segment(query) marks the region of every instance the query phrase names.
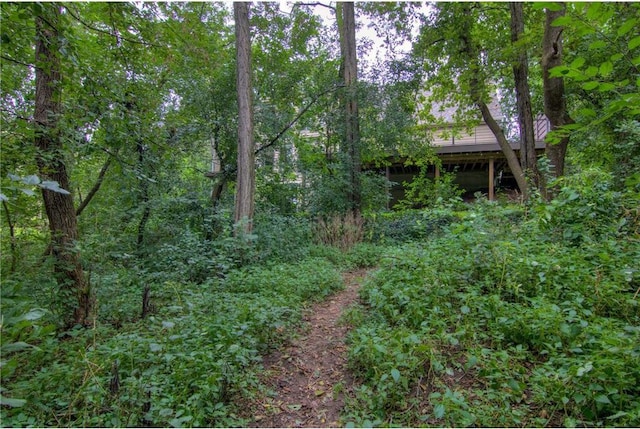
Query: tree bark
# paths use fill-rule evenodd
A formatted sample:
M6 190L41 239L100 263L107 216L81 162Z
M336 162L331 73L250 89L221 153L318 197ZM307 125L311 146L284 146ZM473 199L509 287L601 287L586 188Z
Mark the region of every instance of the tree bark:
M535 147L535 140L534 125L528 77L528 57L526 49L522 47L515 46L518 52L516 61L513 64L513 70L516 94L516 99L521 142L520 151L521 166L525 173L528 173L533 180L534 186L540 187L540 179L537 167L537 159ZM511 40L513 45L517 45L525 31L524 20L523 3L517 2L512 2L509 4L511 13Z
M565 14L565 6L563 2L561 10L557 11L546 10L546 19L542 47L543 51L542 56L544 111L551 124L551 131L555 131L564 126L574 122L567 111L563 77L550 77L550 69L562 64L562 35L563 27L552 26L552 21ZM561 177L564 173L565 157L570 137L566 136L561 138L559 142L555 143L547 141L546 148L546 153L551 163L554 177Z
M249 3L241 2L234 2L234 9L236 44L237 86L237 94L239 114L238 127L238 171L235 207L235 223L244 221L243 228L245 233L251 233L254 212L255 176L255 165L253 119L251 56L251 46L249 20Z
M47 4L43 3L35 17L36 37L36 46L35 55L36 71L35 82L36 86L34 119L35 127L35 135L34 142L37 149L36 159L40 175L43 180L56 181L62 189L69 190L70 185L62 152L62 145L58 125L62 108L61 99L61 63L58 52L60 34L58 29L60 13L58 4ZM59 296L63 318L66 325L71 326L75 324L87 325L93 309L93 300L88 282L84 275L80 260L80 255L75 243L78 237L77 220L72 195L43 189L42 193L51 235L51 250L55 261L54 272L59 288Z
M362 203L360 174L361 169L360 137L357 92L358 81L357 74L357 56L355 30L355 11L353 2L337 3L336 12L340 35L340 42L342 58L341 72L345 87L345 142L349 163L349 174L350 184L349 197L351 209L356 213L360 212Z

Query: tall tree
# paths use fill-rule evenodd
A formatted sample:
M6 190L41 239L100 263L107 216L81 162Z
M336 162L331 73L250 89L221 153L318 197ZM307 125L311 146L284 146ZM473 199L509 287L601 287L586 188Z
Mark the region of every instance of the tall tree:
M478 76L482 76L480 69L480 53L477 48L476 42L472 36L472 18L471 7L467 4L463 4L463 13L462 24L460 27L460 38L462 45L462 51L466 56L468 61L470 76L469 87L471 98L480 111L484 121L489 127L493 133L503 153L519 187L524 197L527 198L529 192L529 188L521 165L514 151L511 147L502 129L493 116L484 98L482 90L486 83L480 81Z
M43 3L34 6L36 31L35 46L35 63L36 67L35 82L35 110L34 114L35 132L35 145L37 149L37 162L40 175L43 179L57 182L62 189L70 189L70 183L62 150L60 123L59 119L62 111L61 95L61 61L59 56L61 36L59 29L60 23L60 5ZM90 288L81 266L80 255L75 243L78 238L77 219L71 194L42 189L42 193L51 235L51 248L55 263L55 274L64 308L63 317L67 325L79 324L84 325L88 323L92 311L93 303Z
M503 127L493 115L488 104L496 95L495 87L508 81L506 71L511 69L510 58L505 55L504 46L509 43L508 8L497 5L488 6L481 3L443 3L437 3L437 11L422 27L420 40L414 47L414 55L422 56L430 94L426 101L437 102L447 107L457 107L454 117L455 128L460 129L462 124L470 127L477 124L477 111L493 133L522 194L527 197L529 193L529 187L517 155L509 143Z
M251 56L251 47L249 17L249 3L243 2L234 2L234 9L236 44L237 89L238 111L238 155L237 159L238 173L235 207L235 222L244 221L244 232L251 233L254 210L255 178L255 164L253 118Z
M516 58L512 65L515 85L517 112L520 137L520 160L522 169L529 174L535 185L540 186L537 165L537 159L535 147L535 140L534 125L529 84L529 76L528 57L526 47L522 45L522 40L525 32L524 9L523 3L519 2L509 2L511 21L511 41L516 51Z
M546 17L542 45L543 90L544 98L544 111L551 124L551 131L557 130L566 125L573 123L572 118L568 115L565 93L564 81L563 77L551 77L550 70L561 65L563 61L563 42L562 38L563 26L553 26L555 20L565 15L566 6L563 4L557 8L545 10ZM553 175L558 178L564 174L565 157L569 141L569 135L565 134L557 141L547 142L546 153L551 163Z
M337 3L336 12L339 31L342 62L341 67L342 78L345 86L345 97L344 101L345 117L345 147L348 161L350 184L349 197L351 208L358 213L361 208L361 187L360 174L361 170L360 137L358 105L358 86L356 41L355 32L356 27L354 6L353 2Z

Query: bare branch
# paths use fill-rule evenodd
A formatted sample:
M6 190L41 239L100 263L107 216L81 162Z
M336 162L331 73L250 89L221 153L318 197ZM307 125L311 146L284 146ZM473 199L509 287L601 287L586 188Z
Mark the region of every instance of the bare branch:
M20 65L25 66L30 68L35 67L35 65L28 63L23 62L9 57L4 55L0 54L0 58Z
M314 2L312 3L295 3L292 8L292 9L296 7L297 6L312 6L310 7L321 6L330 9L334 11L336 10L336 8L332 6L318 2Z
M318 94L302 109L298 113L279 133L266 144L257 149L254 154L256 154L275 144L304 114L323 96L331 92L333 92L345 86L344 84L339 84Z
M139 44L146 46L161 48L164 48L164 46L148 42L131 39L124 37L121 35L115 34L109 31L98 28L91 25L82 20L78 15L73 13L69 7L65 5L64 7L73 18L81 24L87 28L93 31L108 35L115 38L117 40L119 39L130 43Z
M109 156L100 171L96 180L96 181L84 200L81 203L76 210L76 216L80 216L80 215L98 191L102 184L106 173L110 165L113 158Z

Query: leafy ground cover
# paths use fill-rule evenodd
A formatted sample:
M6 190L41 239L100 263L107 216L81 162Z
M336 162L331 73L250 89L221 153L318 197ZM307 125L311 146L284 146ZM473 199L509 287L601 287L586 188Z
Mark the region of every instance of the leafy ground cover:
M342 321L352 328L346 339L350 386L334 386L332 395L340 394L345 407L338 423L353 426L632 426L640 425L640 312L638 307L640 244L637 194L613 191L601 177L582 176L586 186L567 180L552 202L512 206L479 201L474 204L368 215L362 236L369 240L348 250L313 243L310 223L299 218L275 217L252 237L233 238L231 234L210 242L188 231L156 246L147 258L117 249L116 243L105 243L88 262L99 305L95 326L62 331L55 324L55 285L39 270L2 279L2 426L247 426L277 418L264 407L249 413L248 404L276 404L278 400L264 376L265 358L304 343L304 311L344 286L340 273L360 267L377 266L361 289L359 306L346 311ZM26 253L35 263L41 254L33 240L35 250ZM335 423L315 413L315 425ZM142 316L143 291L148 290L150 298Z
M79 329L55 337L53 328L40 326L36 319L42 315L40 310L34 310L3 331L3 345L11 338L14 345L29 341L34 346L22 351L3 350L3 396L24 400L20 407L2 407L2 420L4 426L134 426L149 425L172 426L242 426L244 421L237 417L236 400L256 392L261 356L289 339L295 327L301 323L302 308L306 303L321 299L344 285L338 271L324 258L308 258L298 263L232 271L225 279L211 279L201 284L169 281L153 285L152 304L155 308L146 319L124 320L111 317L115 324L100 324L89 330ZM113 280L107 296L102 296L103 308L115 308L104 302L111 299L125 306L125 301L132 298L131 285Z
M376 274L361 289L362 306L348 315L356 327L349 336L349 365L362 381L346 410L345 420L356 426L638 426L640 422L640 318L638 298L640 247L634 195L630 200L601 186L599 193L585 193L567 185L553 203L513 210L485 203L466 213L458 213L459 221L451 223L439 237L389 248Z

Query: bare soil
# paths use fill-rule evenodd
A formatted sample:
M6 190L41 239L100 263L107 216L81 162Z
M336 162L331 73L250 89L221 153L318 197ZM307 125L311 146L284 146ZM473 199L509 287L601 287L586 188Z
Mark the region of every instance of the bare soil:
M300 334L299 338L284 348L264 358L265 375L263 380L272 392L253 406L253 420L248 426L253 427L338 427L345 396L352 390L353 381L347 368L347 349L344 341L349 327L339 321L343 311L357 301L357 291L367 273L365 269L342 274L347 288L329 297L326 301L314 305L305 317L306 327Z

